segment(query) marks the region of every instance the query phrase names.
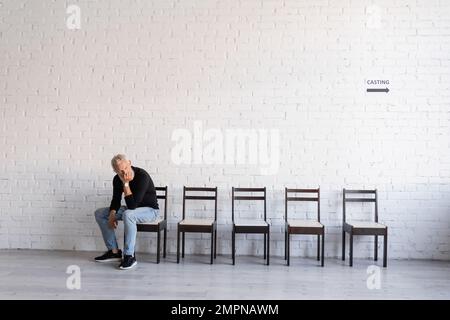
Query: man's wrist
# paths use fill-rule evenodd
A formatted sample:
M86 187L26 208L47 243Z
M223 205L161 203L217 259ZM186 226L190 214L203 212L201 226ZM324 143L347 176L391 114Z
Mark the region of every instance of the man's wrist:
M129 188L129 182L124 182L123 186L124 184L124 188Z
M123 192L124 190L124 195L125 197L131 195L132 193L130 188L128 184L128 186L124 184L124 188Z

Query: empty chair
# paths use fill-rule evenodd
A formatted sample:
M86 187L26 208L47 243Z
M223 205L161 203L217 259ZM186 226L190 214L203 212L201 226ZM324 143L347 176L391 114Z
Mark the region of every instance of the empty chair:
M285 260L287 260L287 265L290 266L290 235L294 234L317 235L317 260L321 262L321 266L324 267L324 247L325 229L324 225L320 223L320 188L316 189L291 189L285 188ZM288 206L289 202L299 202L297 201L306 202L317 202L317 220L311 220L289 218L288 213ZM312 194L310 197L293 196L292 194L300 194L302 193ZM322 236L322 245L320 246L320 236ZM320 249L321 247L321 255L320 253Z
M187 187L183 186L183 193L182 220L178 223L177 230L177 264L180 260L180 232L182 235L182 258L184 258L185 252L185 232L202 233L211 233L211 254L210 263L213 264L213 257L216 258L217 228L217 187L210 188L206 187ZM186 218L186 200L203 200L214 201L214 216L210 218ZM199 195L200 192L203 195ZM210 195L204 195L206 193ZM198 195L191 195L196 194Z
M343 192L343 221L342 242L343 240L342 249L342 260L345 261L345 233L349 233L350 239L350 266L353 266L353 235L372 235L375 237L374 260L378 261L378 236L384 236L384 244L383 267L387 267L387 241L388 229L386 225L378 223L378 203L377 190L346 190L344 187ZM370 221L347 221L346 212L346 203L367 202L374 203L374 222ZM366 197L351 197L356 194L357 196L363 195L370 196L370 198Z
M266 188L236 188L232 187L232 220L233 224L232 235L232 263L235 264L235 237L236 233L243 233L264 234L264 259L267 259L267 265L269 265L269 256L270 248L269 250L270 238L270 226L267 221L266 210ZM263 210L264 218L262 219L252 219L248 220L240 219L235 219L234 211L235 207L235 200L240 201L263 201L264 207L264 212ZM250 195L242 196L241 193L259 193L264 195Z
M157 195L157 199L164 199L164 217L151 222L145 223L141 223L137 224L137 231L144 232L157 232L157 263L161 262L160 261L160 234L162 230L164 232L163 237L163 258L167 257L166 256L166 251L167 229L167 186L163 187L155 187Z

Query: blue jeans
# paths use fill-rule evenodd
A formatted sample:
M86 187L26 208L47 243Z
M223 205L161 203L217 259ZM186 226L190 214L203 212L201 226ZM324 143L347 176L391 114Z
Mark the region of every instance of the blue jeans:
M116 220L123 220L125 237L124 252L125 255L134 255L137 231L137 223L151 222L155 220L159 217L159 210L148 207L140 207L130 211L126 206L122 206L116 213ZM115 235L114 229L110 228L108 221L110 211L109 207L106 207L95 210L95 218L101 230L104 241L108 250L119 249Z

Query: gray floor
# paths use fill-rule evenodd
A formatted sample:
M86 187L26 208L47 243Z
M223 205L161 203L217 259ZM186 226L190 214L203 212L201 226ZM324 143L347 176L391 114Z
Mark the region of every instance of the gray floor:
M157 266L154 255L137 254L139 263L136 269L124 271L118 270L115 264L100 264L91 260L96 253L88 252L26 250L0 250L0 299L7 299L450 299L450 261L390 260L388 269L381 268L379 289L367 289L367 268L374 263L370 260L355 260L353 269L338 259L330 258L326 260L326 266L322 269L314 259L291 258L291 267L285 267L283 258L271 257L271 266L265 266L261 257L238 256L236 265L232 267L230 256L217 256L217 264L210 266L208 256L187 256L178 266L175 262L175 257L171 254ZM81 271L81 290L69 290L66 286L66 281L69 276L66 272L68 265L78 265ZM376 264L381 266L381 260Z

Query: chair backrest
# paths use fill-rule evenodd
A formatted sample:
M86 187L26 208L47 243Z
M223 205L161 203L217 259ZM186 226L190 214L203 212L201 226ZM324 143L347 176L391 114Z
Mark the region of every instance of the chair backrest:
M343 188L343 222L347 221L346 220L346 203L349 202L360 202L358 203L373 202L375 205L375 222L378 222L378 204L377 189L371 190L350 190ZM374 197L362 197L359 195L369 195ZM357 195L357 197L354 196Z
M155 187L157 200L158 199L163 199L164 201L164 220L168 219L167 218L167 193L168 187L166 186L163 187ZM158 193L159 192L161 193Z
M317 218L320 223L320 188L314 189L297 189L285 188L285 219L287 222L288 218L288 202L294 201L309 202L317 202ZM312 196L295 196L295 194L303 194L301 193L310 195ZM294 196L289 195L294 193Z
M182 216L184 220L185 218L185 214L186 200L213 200L215 204L214 213L214 220L217 221L217 187L189 187L183 186L183 203ZM204 193L210 194L208 195L204 195ZM194 194L197 193L197 195L191 195ZM198 194L201 193L201 195Z
M234 209L235 205L234 204L235 200L242 201L264 201L264 221L268 222L267 221L266 212L266 187L260 188L238 188L232 187L232 220L234 223ZM238 194L242 194L243 193L259 193L259 195L247 195L243 196Z

